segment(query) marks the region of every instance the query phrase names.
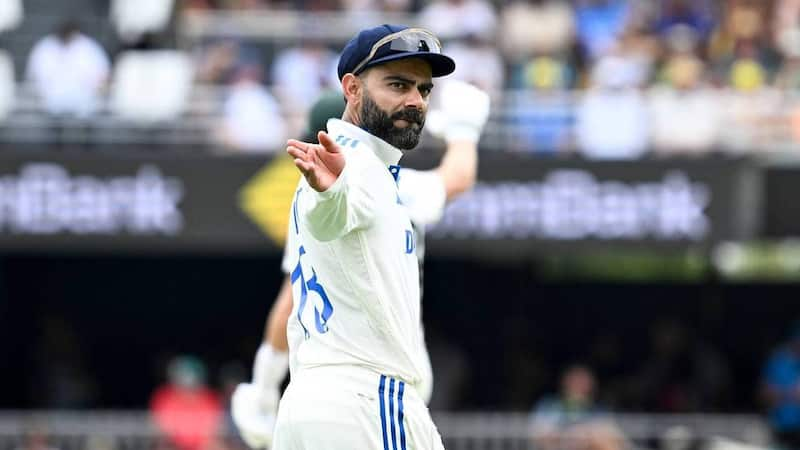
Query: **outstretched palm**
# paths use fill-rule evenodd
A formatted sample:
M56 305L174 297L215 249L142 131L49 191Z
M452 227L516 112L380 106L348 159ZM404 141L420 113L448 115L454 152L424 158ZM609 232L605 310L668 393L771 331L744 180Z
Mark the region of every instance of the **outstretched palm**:
M294 163L305 177L309 185L318 192L326 191L335 182L345 166L345 159L340 148L325 131L319 131L318 136L319 144L312 144L292 139L288 141L286 150L294 159Z

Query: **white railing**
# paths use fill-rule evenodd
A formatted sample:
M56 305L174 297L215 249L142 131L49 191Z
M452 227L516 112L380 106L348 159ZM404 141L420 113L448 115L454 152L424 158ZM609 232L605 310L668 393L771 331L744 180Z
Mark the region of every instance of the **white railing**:
M67 119L52 120L32 86L22 83L17 87L13 111L0 122L0 143L68 144L105 145L125 144L136 145L181 145L210 149L220 145L215 139L215 131L222 121L223 103L229 91L229 87L198 84L193 86L183 115L173 120L143 125L116 117L109 109L107 97L101 98L100 111L88 120ZM719 103L719 134L711 149L736 154L748 152L769 156L780 154L800 154L800 94L771 89L753 93L739 93L728 90L709 91ZM480 144L484 149L514 152L535 152L543 150L534 148L537 134L562 133L565 142L556 150L560 153L575 151L576 125L578 110L585 93L581 91L568 91L545 93L521 90L507 90L495 97L491 115ZM287 109L286 116L299 114ZM646 103L648 91L643 94Z

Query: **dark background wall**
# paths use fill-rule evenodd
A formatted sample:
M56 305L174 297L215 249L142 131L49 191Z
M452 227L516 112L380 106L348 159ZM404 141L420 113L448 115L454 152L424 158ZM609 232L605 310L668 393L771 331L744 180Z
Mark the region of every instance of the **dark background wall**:
M553 390L563 366L575 361L587 362L598 374L603 399L622 410L675 411L709 410L752 411L759 408L756 395L759 371L770 351L785 337L792 322L800 316L799 285L784 284L719 284L713 281L686 283L600 283L575 280L545 281L535 266L484 264L432 258L426 262L424 319L437 377L438 407L457 409L526 409L542 395ZM237 364L248 378L252 357L262 335L265 317L281 282L278 257L206 257L202 256L118 257L83 255L42 256L5 254L0 260L0 408L69 407L143 407L154 387L162 381L165 361L174 354L189 353L201 357L208 365L210 382L219 386L221 369ZM666 389L650 388L655 383Z

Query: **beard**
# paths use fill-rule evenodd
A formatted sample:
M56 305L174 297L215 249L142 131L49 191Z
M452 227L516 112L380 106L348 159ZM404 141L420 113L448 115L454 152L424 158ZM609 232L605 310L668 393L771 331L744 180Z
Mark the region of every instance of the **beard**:
M417 146L425 121L425 115L421 110L414 108L408 108L390 115L379 107L366 92L362 98L361 115L362 125L365 130L395 147L404 150L411 150ZM405 120L409 124L402 128L394 126L394 120Z

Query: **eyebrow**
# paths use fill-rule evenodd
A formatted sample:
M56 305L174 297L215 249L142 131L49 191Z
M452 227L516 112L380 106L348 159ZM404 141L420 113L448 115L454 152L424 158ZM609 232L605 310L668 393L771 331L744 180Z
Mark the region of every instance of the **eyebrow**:
M384 81L396 81L405 83L413 85L417 83L414 80L397 75L387 75L384 79ZM424 83L419 83L418 88L425 89L432 89L435 85L431 82L422 82Z

